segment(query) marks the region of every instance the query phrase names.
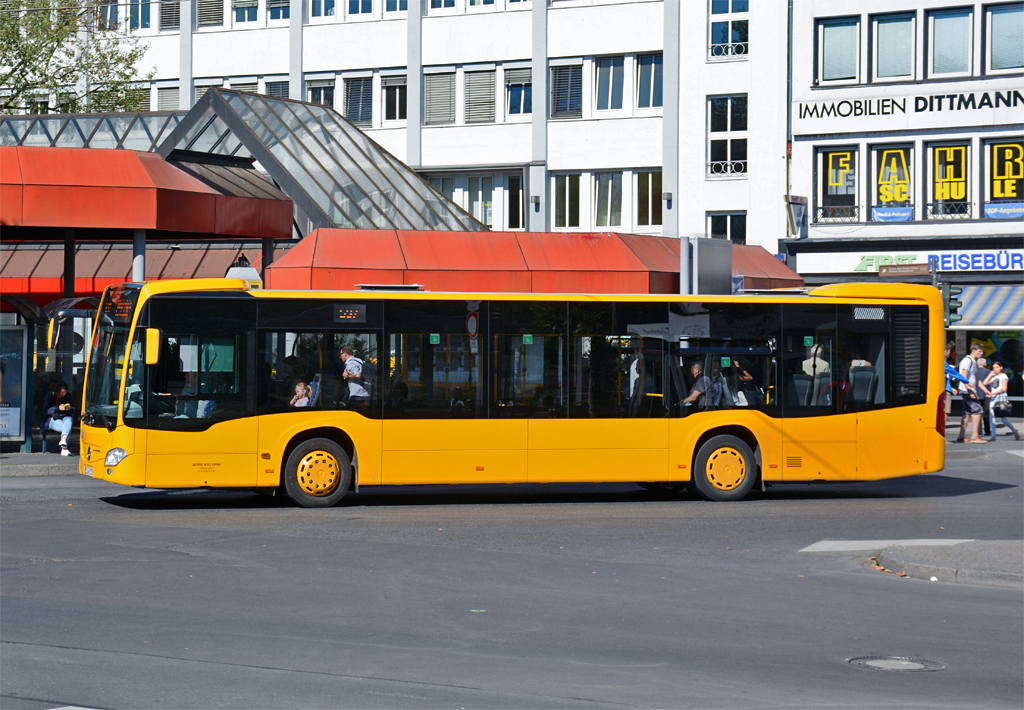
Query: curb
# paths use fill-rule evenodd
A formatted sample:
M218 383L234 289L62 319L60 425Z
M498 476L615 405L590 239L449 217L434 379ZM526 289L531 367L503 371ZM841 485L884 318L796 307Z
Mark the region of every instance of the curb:
M890 570L905 572L906 576L929 581L933 577L940 582L1024 589L1024 573L1015 571L1014 567L1019 566L1021 541L981 541L942 548L898 546L887 549L878 554L878 564Z
M74 457L73 463L35 464L0 464L0 478L31 477L62 476L79 475L78 462L78 457Z

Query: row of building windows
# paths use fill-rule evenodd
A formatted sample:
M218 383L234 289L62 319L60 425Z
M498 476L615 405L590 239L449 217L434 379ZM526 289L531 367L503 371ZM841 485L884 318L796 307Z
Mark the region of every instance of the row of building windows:
M583 172L558 172L550 174L551 202L551 222L554 229L587 229L623 228L642 231L662 226L662 174L660 169L631 170ZM428 175L428 181L435 189L483 223L495 229L524 229L527 225L525 192L522 172L508 174L446 175Z
M816 169L817 199L814 220L819 223L848 222L894 222L920 220L1007 219L1024 217L1024 139L1013 137L984 141L977 145L968 140L918 144L913 142L877 145L818 148ZM973 173L975 150L982 152L982 170ZM924 160L918 161L919 151L923 151ZM869 177L866 181L861 178L862 171Z
M1017 72L1024 68L1024 3L985 6L982 13L984 27L978 27L975 7L898 12L877 15L836 17L817 20L817 84L827 85L957 78L981 74L992 75ZM975 66L974 46L983 45L983 67ZM868 62L861 63L865 52Z
M662 107L662 54L598 57L577 65L551 67L550 117L556 119L580 118L605 112L631 112L630 106L640 110ZM531 115L533 110L532 69L520 64L476 71L471 67L457 70L437 72L428 69L423 78L424 106L423 125L492 123ZM307 100L334 108L353 124L362 127L380 127L388 122L407 120L407 76L378 73L370 76L344 77L340 103L334 80L307 81ZM591 69L593 88L589 109L584 112L583 79L585 65ZM287 97L288 82L267 82L264 94ZM158 108L172 108L162 97L166 94L169 98L173 87L160 87ZM257 91L257 84L231 82L230 88L246 91ZM456 111L461 82L462 112ZM197 100L209 86L197 86ZM626 81L626 75L633 75L632 84ZM379 104L373 99L379 90ZM745 124L745 96L742 110ZM375 110L380 112L379 120L375 120Z

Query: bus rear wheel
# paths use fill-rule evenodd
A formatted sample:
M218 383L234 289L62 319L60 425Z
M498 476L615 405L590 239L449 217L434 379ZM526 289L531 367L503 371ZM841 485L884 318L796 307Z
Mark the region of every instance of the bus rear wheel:
M323 438L314 438L300 444L289 454L283 474L285 491L288 497L300 507L328 507L337 503L347 492L352 479L352 468L349 456L335 441Z
M698 494L710 501L731 501L743 499L752 488L756 477L756 461L753 453L748 444L738 437L727 435L719 435L711 438L700 447L694 464L692 484Z

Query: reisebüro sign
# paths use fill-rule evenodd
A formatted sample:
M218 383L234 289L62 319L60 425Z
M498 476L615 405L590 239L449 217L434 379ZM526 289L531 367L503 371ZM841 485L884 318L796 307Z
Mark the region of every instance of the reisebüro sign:
M876 273L880 266L887 266L934 263L937 271L1024 271L1024 249L982 250L959 250L924 250L901 252L851 252L829 253L802 253L797 256L797 271L802 274L829 273Z

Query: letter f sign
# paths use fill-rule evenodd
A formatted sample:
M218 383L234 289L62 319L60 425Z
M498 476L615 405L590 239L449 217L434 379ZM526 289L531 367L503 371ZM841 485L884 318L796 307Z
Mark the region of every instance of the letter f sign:
M846 181L845 178L846 174L850 172L851 153L845 152L843 153L830 153L828 157L829 182L829 186L844 186Z

